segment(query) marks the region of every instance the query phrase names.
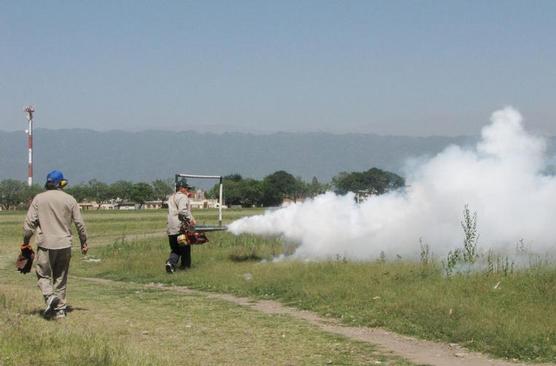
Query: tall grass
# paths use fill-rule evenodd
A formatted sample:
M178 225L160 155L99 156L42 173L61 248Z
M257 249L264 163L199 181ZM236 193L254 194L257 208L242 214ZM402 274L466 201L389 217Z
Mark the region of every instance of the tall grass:
M461 343L472 349L487 352L499 357L538 361L556 361L556 268L546 265L512 271L494 271L456 272L447 278L442 266L432 258L425 244L421 249L423 261L414 263L401 261L358 263L340 260L310 263L288 260L273 262L272 257L291 249L281 244L277 238L262 239L247 235L235 237L225 233L214 233L207 245L193 247L193 269L170 276L164 273L163 264L168 252L168 245L165 240L145 240L132 243L118 242L101 249L98 254L103 260L98 263L82 263L75 272L129 281L169 283L213 291L221 291L262 298L277 299L296 307L315 311L323 315L338 318L351 325L381 326L403 333L430 339ZM266 260L238 260L238 253L258 257Z

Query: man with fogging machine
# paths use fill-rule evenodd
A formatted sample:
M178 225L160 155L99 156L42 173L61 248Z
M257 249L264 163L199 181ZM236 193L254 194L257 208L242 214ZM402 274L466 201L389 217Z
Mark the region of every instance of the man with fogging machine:
M181 245L178 241L178 237L181 233L181 228L184 223L194 226L196 223L191 213L189 198L191 194L190 187L185 179L176 181L176 191L168 200L168 206L167 233L171 250L170 255L165 265L167 273L174 273L178 265L179 260L181 259L181 264L179 268L184 270L191 267L191 245Z
M34 198L28 210L23 227L24 231L22 253L24 247L32 252L29 244L31 238L36 231L37 252L36 261L36 271L39 287L46 303L44 314L47 318L53 317L57 319L66 317L66 288L68 272L71 256L72 237L71 228L72 221L75 225L81 242L81 252L85 255L88 250L86 229L81 214L79 206L74 197L62 191L67 184L62 172L55 170L48 173L45 187L46 191L38 194Z

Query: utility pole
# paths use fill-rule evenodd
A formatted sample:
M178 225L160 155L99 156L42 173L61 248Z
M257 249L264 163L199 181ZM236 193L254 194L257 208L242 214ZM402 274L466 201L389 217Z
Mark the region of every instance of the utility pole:
M31 187L33 178L33 136L32 132L33 124L33 114L35 111L34 107L29 105L30 106L25 107L24 112L26 113L26 117L28 121L28 128L26 131L28 139L28 186Z

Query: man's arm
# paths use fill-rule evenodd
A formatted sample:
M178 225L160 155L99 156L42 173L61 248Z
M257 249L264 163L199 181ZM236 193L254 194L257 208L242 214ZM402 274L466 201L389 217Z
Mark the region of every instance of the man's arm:
M72 213L72 218L76 227L80 241L82 254L86 254L88 250L87 239L87 235L85 225L78 205L76 201L73 206Z
M23 226L23 242L25 245L29 244L30 240L34 233L39 223L38 214L38 205L35 199L34 199L31 204L28 210Z
M188 219L194 226L195 224L195 220L191 213L189 206L189 199L187 196L183 195L179 195L179 197L177 200L178 216L182 221L182 218Z

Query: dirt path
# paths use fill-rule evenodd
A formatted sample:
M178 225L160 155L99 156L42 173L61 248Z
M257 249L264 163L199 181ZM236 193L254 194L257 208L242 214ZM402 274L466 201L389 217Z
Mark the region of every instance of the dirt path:
M351 339L369 343L377 346L382 350L404 358L414 363L438 366L523 366L531 364L492 359L485 355L477 352L472 352L456 344L450 344L428 341L400 335L380 328L358 327L353 327L342 325L337 320L324 318L312 312L285 306L278 302L267 300L258 300L226 294L214 293L196 290L181 286L167 286L155 283L144 285L146 288L200 295L213 299L222 300L259 311L266 314L286 314L295 318L304 320L326 332L341 335ZM79 277L84 280L100 283L112 283L117 281L95 278L87 278ZM546 366L555 364L534 364L538 366Z

